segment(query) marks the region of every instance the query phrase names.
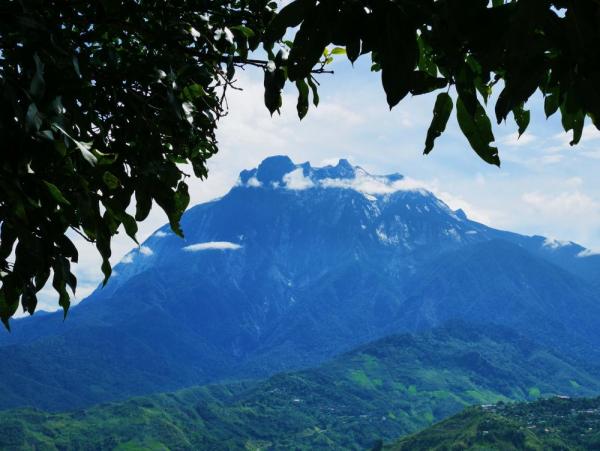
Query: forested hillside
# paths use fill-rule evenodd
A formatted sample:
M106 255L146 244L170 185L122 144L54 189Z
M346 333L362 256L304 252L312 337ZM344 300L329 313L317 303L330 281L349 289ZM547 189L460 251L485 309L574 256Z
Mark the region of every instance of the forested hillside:
M502 404L469 408L463 412L412 436L406 438L384 448L389 451L439 451L448 449L514 451L526 450L535 451L557 450L570 451L582 451L600 448L600 398L588 399L566 399L557 397L530 403Z
M0 412L0 448L21 449L112 449L118 445L126 449L154 448L185 449L366 449L381 439L390 440L414 432L460 411L466 406L565 394L585 396L600 393L600 379L578 367L577 363L556 354L507 329L491 326L472 327L462 322L417 335L394 335L359 348L315 369L277 375L265 381L206 386L188 389L171 394L154 395L65 413L51 413L30 409Z

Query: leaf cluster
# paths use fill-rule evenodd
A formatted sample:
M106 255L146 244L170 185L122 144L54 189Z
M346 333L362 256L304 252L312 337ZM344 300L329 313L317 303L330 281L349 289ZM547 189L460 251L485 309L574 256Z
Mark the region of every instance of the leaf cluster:
M218 151L215 133L217 120L227 112L223 94L232 83L237 62L260 44L260 32L272 18L275 5L265 0L212 1L102 0L97 1L5 0L0 6L0 138L5 148L0 158L0 318L6 326L20 304L26 312L34 313L37 302L36 294L51 279L66 315L70 302L69 287L74 293L77 281L70 267L79 257L71 237L77 234L94 244L102 257L105 282L110 275L111 238L122 228L135 241L138 222L146 219L154 202L166 212L174 233L183 234L178 223L189 202L185 169L190 166L197 178L207 177L206 160Z
M443 133L454 106L449 90L456 90L456 115L460 128L475 152L487 163L501 165L490 121L485 107L495 86L500 91L494 106L497 123L502 122L512 113L520 135L526 131L531 113L525 109L526 102L539 89L545 98L545 112L548 117L560 110L564 130L573 132L572 145L580 141L585 118L589 117L596 127L600 128L600 98L595 87L600 79L600 51L597 43L600 37L600 5L597 1L531 0L385 0L295 0L278 12L265 33L265 48L272 53L275 47L282 43L288 29L297 29L293 41L284 41L290 47L289 58L275 67L279 75L277 83L266 82L265 104L273 113L281 104L280 92L287 80L299 85L298 109L300 117L304 117L307 93L302 80L311 80L311 70L323 64L322 53L330 44L342 48L351 62L368 53L372 60L372 70L379 71L390 109L408 95L420 95L444 89L437 97L424 149L425 155L433 149L435 139Z

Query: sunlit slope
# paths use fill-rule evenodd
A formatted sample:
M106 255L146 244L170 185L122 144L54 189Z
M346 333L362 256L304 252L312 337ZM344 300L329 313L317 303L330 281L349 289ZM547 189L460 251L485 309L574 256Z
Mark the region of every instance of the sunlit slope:
M534 451L556 450L571 451L583 451L600 448L600 398L588 399L562 399L555 398L536 402L470 408L442 422L384 448L389 451L438 451L451 449L472 450L515 451L527 450Z

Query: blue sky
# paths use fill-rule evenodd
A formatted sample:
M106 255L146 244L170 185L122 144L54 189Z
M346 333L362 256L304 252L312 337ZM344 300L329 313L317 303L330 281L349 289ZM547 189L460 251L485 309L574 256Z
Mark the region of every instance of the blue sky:
M238 84L244 90L229 92L230 113L219 125L220 153L210 160L210 173L207 181L191 181L192 205L224 195L235 182L240 170L255 167L266 155L287 154L297 163L307 161L316 166L332 163L343 157L375 174L398 172L419 181L454 208L463 208L469 217L495 227L527 234L538 234L561 240L572 240L594 250L600 250L600 181L596 175L600 167L600 135L590 124L586 127L582 141L578 146L569 147L570 137L562 131L559 117L545 119L541 96L532 98L530 104L532 119L528 131L520 140L516 140L516 126L512 120L495 128L496 141L500 149L502 168L487 165L471 150L452 116L445 134L437 140L435 150L428 156L422 156L423 143L431 117L435 95L407 98L390 112L377 73L370 73L369 57L362 57L353 68L342 56L332 64L335 75L320 75L321 105L316 109L312 108L303 122L298 119L295 109L295 88L291 85L285 93L283 114L271 117L263 104L262 72L254 67L238 73ZM81 253L76 272L79 280L78 300L90 293L101 279L96 251L84 242L74 237ZM139 239L143 240L166 221L165 215L156 209L140 228ZM121 233L113 242L113 263L119 261L135 244ZM55 297L50 288L41 295L41 309L55 309Z

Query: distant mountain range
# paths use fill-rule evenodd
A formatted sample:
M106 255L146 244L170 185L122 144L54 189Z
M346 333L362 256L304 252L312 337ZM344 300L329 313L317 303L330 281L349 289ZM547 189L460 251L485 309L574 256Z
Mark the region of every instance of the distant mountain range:
M30 408L0 412L0 449L114 449L315 450L362 450L371 448L379 439L390 441L402 435L414 432L460 411L467 405L513 400L529 400L544 396L565 395L583 396L600 393L600 377L577 367L576 363L560 356L503 327L487 325L474 326L464 323L452 323L443 327L413 335L394 335L360 347L313 369L280 374L261 382L243 382L192 388L170 394L152 395L112 404L104 404L85 410L51 414ZM454 430L444 429L456 444ZM417 439L411 438L408 443L432 443ZM400 449L429 449L409 446Z
M116 265L113 279L72 310L64 323L59 313L13 321L13 333L0 335L0 408L31 406L53 410L70 409L128 397L223 381L267 377L278 372L314 366L369 342L396 333L425 331L453 320L510 327L527 338L572 359L584 359L589 370L600 361L600 302L597 281L600 274L600 257L573 243L563 243L496 230L468 219L462 211L454 211L432 194L398 174L374 176L342 159L337 165L317 168L281 156L265 159L257 168L242 172L236 186L222 198L191 208L182 219L186 240L174 236L165 225Z

